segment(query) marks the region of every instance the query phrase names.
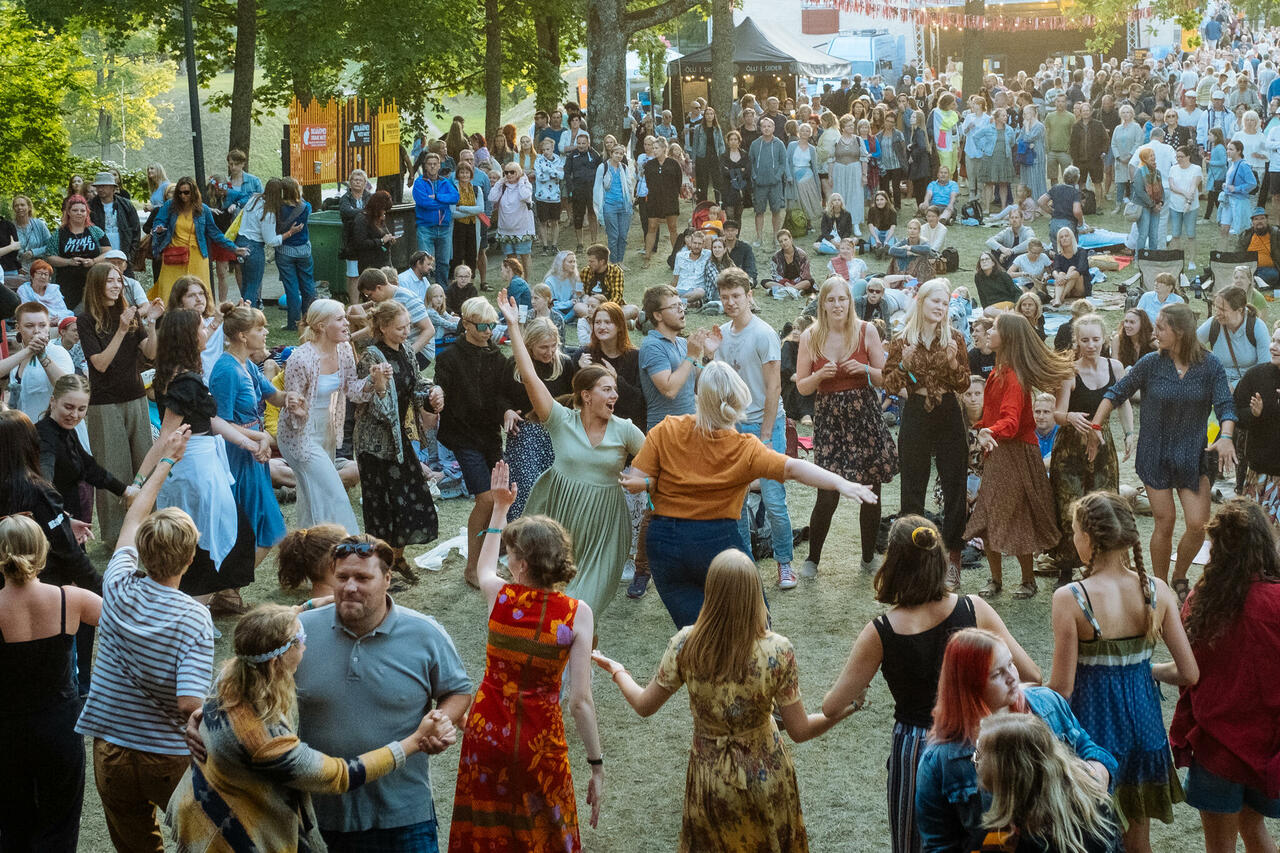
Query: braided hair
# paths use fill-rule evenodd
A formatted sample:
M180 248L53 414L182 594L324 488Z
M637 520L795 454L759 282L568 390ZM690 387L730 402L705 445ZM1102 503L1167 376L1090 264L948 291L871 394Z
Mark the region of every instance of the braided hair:
M1132 568L1138 576L1144 604L1144 634L1150 638L1156 634L1158 625L1148 592L1149 583L1143 557L1140 539L1131 506L1128 501L1112 491L1096 491L1079 498L1072 506L1072 519L1090 539L1092 551L1084 571L1085 578L1092 574L1094 557L1101 552L1131 549L1133 558Z

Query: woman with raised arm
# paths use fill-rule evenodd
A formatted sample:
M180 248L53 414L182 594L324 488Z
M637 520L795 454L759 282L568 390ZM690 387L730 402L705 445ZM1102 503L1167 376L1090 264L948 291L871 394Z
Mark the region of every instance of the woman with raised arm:
M1183 508L1185 531L1178 544L1171 586L1184 602L1189 588L1187 573L1202 544L1210 510L1211 481L1237 464L1233 439L1236 415L1226 372L1221 362L1202 346L1196 336L1196 314L1190 306L1175 303L1160 310L1154 332L1160 351L1143 356L1132 369L1106 392L1093 417L1091 447L1097 451L1101 430L1113 409L1140 390L1143 396L1143 416L1139 424L1135 470L1147 490L1155 523L1149 547L1153 575L1163 580L1168 578L1176 517L1175 492ZM1218 440L1205 447L1210 412L1215 411L1221 425Z
M534 414L549 434L555 453L555 462L537 478L524 509L524 515L547 515L564 526L572 539L578 571L565 593L588 603L597 621L613 597L631 546L631 520L624 495L617 485L628 459L639 453L645 438L638 426L613 414L618 398L618 381L614 369L606 363L589 363L573 376L570 407L558 402L538 373L518 322L518 307L505 291L499 294L499 306L509 326L515 363Z
M888 766L888 812L893 853L920 851L920 838L915 826L916 769L932 720L938 678L947 641L954 632L970 626L989 630L1004 641L1024 678L1039 682L1040 670L1011 635L998 613L978 595L955 595L946 588L947 558L937 527L919 515L901 515L890 528L885 559L874 579L875 599L890 609L867 624L856 638L846 666L823 700L823 712L837 718L850 704L864 705L868 688L877 672L881 673L894 700L894 724Z
M1185 799L1175 770L1162 717L1157 682L1187 687L1196 683L1200 674L1179 615L1177 598L1164 582L1146 575L1139 538L1130 503L1113 492L1096 491L1086 495L1073 504L1072 528L1076 549L1088 568L1084 580L1062 587L1053 597L1054 659L1049 686L1068 699L1079 721L1119 763L1113 801L1125 825L1125 851L1150 851L1149 825L1152 818L1171 824L1174 804ZM1152 665L1151 659L1158 639L1162 638L1174 661Z
M678 849L684 853L719 850L780 850L803 853L809 849L794 766L773 714L779 714L784 729L796 744L818 736L863 705L851 702L833 716L806 713L800 692L794 648L788 639L770 630L759 574L752 559L737 549L727 549L716 555L706 575L706 598L693 625L683 628L670 640L655 677L642 688L621 664L596 651L591 657L621 690L624 699L643 717L651 716L683 685L687 685L695 730L686 774L683 816Z
M449 843L449 853L472 853L475 849L581 851L578 815L560 702L561 678L567 667L570 676L569 705L592 772L587 795L592 827L598 821L604 782L602 753L591 686L590 668L595 618L590 606L561 591L576 573L571 542L563 526L545 516L523 516L507 527L507 512L516 497L506 462L498 461L491 475L492 512L477 562L478 583L486 599L488 634L485 672L464 728ZM511 582L497 576L499 542L506 546Z
M833 490L859 503L878 500L872 490L813 464L766 448L754 435L736 432L736 425L752 399L749 388L728 363L715 361L700 369L695 415L669 416L651 429L631 471L620 478L625 488L633 492L649 491L655 509L644 540L655 585L677 628L694 623L703 603L703 584L713 557L728 548L748 549L739 536L738 521L749 484L760 476L780 481L794 479L819 489Z
M1053 553L1053 564L1059 573L1059 586L1069 583L1076 568L1082 564L1072 534L1072 504L1077 498L1092 491L1119 491L1119 461L1115 442L1109 425L1101 431L1102 445L1098 453L1089 459L1089 439L1093 432L1089 419L1106 393L1128 371L1119 360L1102 356L1106 333L1105 323L1099 315L1090 313L1075 319L1072 331L1075 347L1074 373L1058 388L1054 419L1059 426L1053 446L1049 467L1050 484L1054 497L1061 538ZM1128 400L1119 407L1123 438L1124 460L1128 461L1136 445L1132 409Z

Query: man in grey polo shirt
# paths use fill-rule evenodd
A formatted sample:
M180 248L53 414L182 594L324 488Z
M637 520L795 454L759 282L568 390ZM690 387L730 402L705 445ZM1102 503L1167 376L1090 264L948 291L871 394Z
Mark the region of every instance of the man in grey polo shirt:
M333 756L358 755L393 738L387 733L404 731L406 720L419 719L435 705L461 729L471 701L472 686L450 637L433 617L393 604L388 593L393 552L385 542L367 535L346 537L334 550L334 604L299 615L308 638L308 651L296 673L300 738L313 747ZM314 795L316 817L331 853L350 851L438 851L435 813L428 773L428 755L443 751L450 743L436 742L407 760L404 769L343 795Z

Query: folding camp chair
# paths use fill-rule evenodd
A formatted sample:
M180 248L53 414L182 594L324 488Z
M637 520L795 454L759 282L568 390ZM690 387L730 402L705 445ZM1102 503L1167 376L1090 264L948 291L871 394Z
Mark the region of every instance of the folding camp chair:
M1255 306L1260 316L1265 319L1267 315L1267 302L1261 291L1267 285L1256 276L1257 262L1257 253L1251 251L1239 252L1210 251L1209 271L1212 277L1212 286L1204 289L1206 293L1206 299L1211 299L1211 292L1222 288L1232 283L1236 267L1242 266L1247 267L1250 274L1250 281L1247 293L1249 303Z
M1179 286L1184 292L1190 288L1190 284L1185 274L1185 256L1182 250L1152 250L1142 249L1137 252L1134 265L1137 272L1124 283L1126 295L1126 308L1134 307L1143 293L1154 290L1156 276L1167 273L1173 275Z

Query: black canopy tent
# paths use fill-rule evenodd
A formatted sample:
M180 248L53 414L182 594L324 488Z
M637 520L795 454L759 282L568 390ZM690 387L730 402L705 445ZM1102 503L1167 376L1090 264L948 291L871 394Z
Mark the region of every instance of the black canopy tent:
M764 34L749 16L735 26L734 74L735 78L735 98L748 92L761 96L796 97L798 78L826 78L839 77L848 73L850 66L848 62L801 43L782 33ZM668 102L676 122L682 121L686 103L697 97L706 97L708 81L712 72L711 59L711 45L702 48L668 63Z

